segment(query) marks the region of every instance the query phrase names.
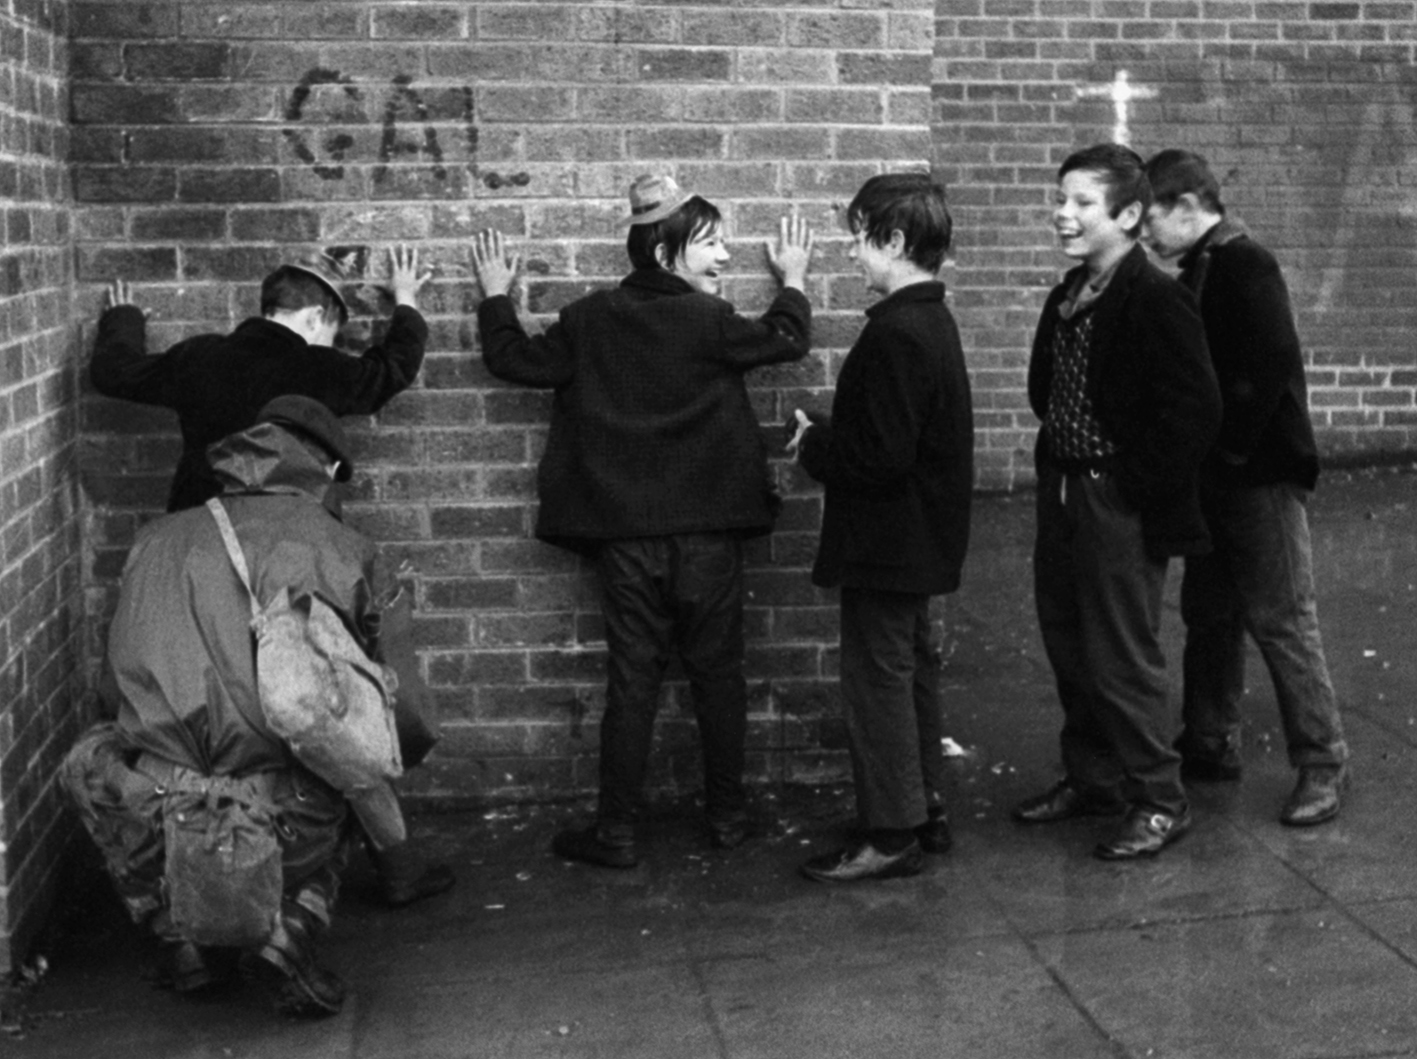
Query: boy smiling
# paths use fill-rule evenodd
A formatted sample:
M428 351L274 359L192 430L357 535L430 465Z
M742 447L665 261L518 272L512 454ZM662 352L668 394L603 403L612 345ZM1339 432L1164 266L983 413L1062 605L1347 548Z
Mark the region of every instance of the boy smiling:
M943 189L923 173L873 176L855 195L846 213L853 240L850 252L872 293L881 296L839 371L830 419L811 419L797 410L794 442L802 467L825 486L821 539L812 575L814 585L840 589L840 683L862 836L845 848L814 857L800 868L808 878L830 884L919 874L926 853L944 854L952 845L943 798L945 772L939 692L941 653L930 615L930 597L957 591L969 536L973 445L971 393L959 335L937 275L951 244L952 224Z
M1052 223L1063 253L1079 263L1051 293L1043 309L1032 349L1028 383L1031 406L1042 422L1034 454L1038 480L1034 575L1037 612L1064 716L1060 740L1064 779L1013 809L1020 823L1047 823L1079 816L1126 814L1114 834L1095 848L1097 857L1120 860L1153 855L1188 831L1192 821L1173 744L1178 724L1168 704L1165 660L1159 640L1163 588L1169 556L1201 553L1209 546L1195 491L1198 468L1219 427L1220 398L1194 299L1186 289L1151 264L1138 241L1151 194L1141 158L1124 146L1105 144L1075 152L1061 165Z
M701 197L688 195L668 176L646 175L631 185L626 250L634 269L615 289L594 292L567 306L546 332L531 338L522 328L509 293L519 265L498 232L482 233L473 246L473 262L486 295L477 312L484 365L498 379L555 391L550 430L538 473L537 538L588 556L598 569L608 651L606 705L600 728L600 797L594 824L557 834L552 849L564 858L624 869L638 864L635 833L664 670L676 648L688 678L702 743L709 838L716 848L736 848L748 834L743 782L747 706L743 662L743 539L771 531L779 503L743 376L753 368L802 358L808 351L811 308L803 290L813 237L799 218L782 219L779 243L766 252L783 289L760 319L744 318L718 296L728 258L719 210Z

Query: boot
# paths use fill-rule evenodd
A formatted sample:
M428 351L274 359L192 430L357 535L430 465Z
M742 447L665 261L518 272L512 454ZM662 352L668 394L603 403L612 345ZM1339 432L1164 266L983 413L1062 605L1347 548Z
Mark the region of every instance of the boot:
M412 850L407 841L383 850L370 849L385 903L394 908L401 908L426 898L438 895L450 889L456 881L452 869L446 864L428 864Z
M280 918L271 935L257 953L257 966L272 992L278 1012L291 1018L321 1018L336 1014L341 1010L347 988L338 976L316 964L314 951L316 936L323 931L323 924L309 911L289 899L283 904Z

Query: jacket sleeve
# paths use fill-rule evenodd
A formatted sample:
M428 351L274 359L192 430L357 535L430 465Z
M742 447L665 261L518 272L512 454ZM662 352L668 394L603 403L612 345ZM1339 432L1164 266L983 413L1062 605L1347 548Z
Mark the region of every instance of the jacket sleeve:
M371 347L357 358L335 350L314 346L310 347L312 354L319 351L327 362L321 366L328 381L326 402L336 415L365 415L377 412L391 399L412 384L422 366L428 334L427 324L420 313L410 306L399 306L395 309L383 342Z
M728 362L743 369L796 360L806 356L810 347L811 306L805 295L794 288L783 288L765 313L756 319L726 311L723 322L722 349Z
M1303 372L1302 354L1287 288L1277 262L1267 253L1242 241L1235 245L1216 248L1208 271L1203 299L1216 301L1214 312L1223 333L1216 335L1217 353L1222 342L1228 389L1224 394L1224 421L1218 445L1228 454L1246 460L1254 451L1295 375Z
M856 391L852 396L852 407L861 413L849 416L835 414L830 428L813 427L804 434L800 460L809 474L825 484L867 494L889 492L905 481L916 465L918 445L930 414L935 386L922 367L930 363L928 351L907 331L868 326L852 356L860 357L863 370L847 381Z
M99 319L94 350L89 366L90 379L95 390L105 396L158 405L170 405L170 360L161 356L148 356L146 352L146 320L141 310L135 306L123 305L106 310Z
M541 335L528 336L518 320L514 304L508 295L497 295L483 300L478 307L479 340L485 365L493 376L504 381L539 388L555 388L570 382L574 369L574 357L563 320L559 320Z
M1220 426L1221 404L1219 389L1210 358L1203 327L1193 296L1177 282L1158 277L1132 305L1130 326L1136 349L1146 351L1144 377L1149 391L1146 402L1149 414L1144 428L1123 448L1123 481L1140 487L1149 499L1176 488L1177 483L1189 480L1214 442Z

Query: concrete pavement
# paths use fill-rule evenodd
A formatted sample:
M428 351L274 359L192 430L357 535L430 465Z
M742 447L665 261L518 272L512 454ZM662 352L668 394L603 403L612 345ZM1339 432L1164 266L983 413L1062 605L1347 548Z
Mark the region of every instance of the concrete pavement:
M647 827L645 863L626 873L561 863L548 852L552 833L584 812L584 805L419 816L417 837L460 872L454 891L409 910L388 913L371 901L368 865L354 864L325 959L352 987L342 1015L305 1025L277 1019L254 988L195 1003L154 988L146 965L150 951L103 889L71 903L43 950L49 969L30 989L11 990L0 1055L22 1057L445 1059L559 1057L611 1059L967 1059L1366 1057L1417 1055L1417 543L1410 500L1417 476L1382 471L1327 475L1312 506L1321 621L1354 755L1354 782L1338 822L1305 831L1282 828L1275 817L1292 784L1267 675L1252 654L1244 781L1194 786L1195 830L1151 863L1105 864L1089 855L1105 820L1022 828L1007 820L1008 807L1056 778L1058 711L1033 617L1028 568L1032 496L981 499L964 589L948 608L953 648L946 674L948 731L968 752L952 762L955 847L917 878L834 888L801 880L796 865L840 842L853 810L850 788L759 790L763 837L728 855L707 850L691 806L663 806ZM1167 638L1173 663L1180 643L1173 574Z

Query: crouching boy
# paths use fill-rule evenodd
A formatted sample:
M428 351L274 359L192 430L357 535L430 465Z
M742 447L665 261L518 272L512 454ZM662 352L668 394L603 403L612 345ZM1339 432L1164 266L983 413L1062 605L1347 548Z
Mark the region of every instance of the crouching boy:
M281 592L322 600L364 641L352 647L372 653L375 550L372 542L340 523L323 505L327 489L350 476L348 449L337 419L317 401L288 395L261 409L255 425L211 447L211 465L226 486L219 503L246 571L238 572L216 513L202 506L166 516L141 529L125 567L105 660L102 695L117 719L86 732L67 757L61 776L133 920L148 925L163 945L168 982L181 993L222 984L242 964L271 981L280 1011L295 1016L324 1016L340 1011L345 991L339 977L315 963L315 943L329 926L348 834L347 807L351 802L364 830L384 846L397 846L406 835L398 804L385 782L350 799L301 761L302 749L276 734L264 708L252 632L252 595L266 602Z

